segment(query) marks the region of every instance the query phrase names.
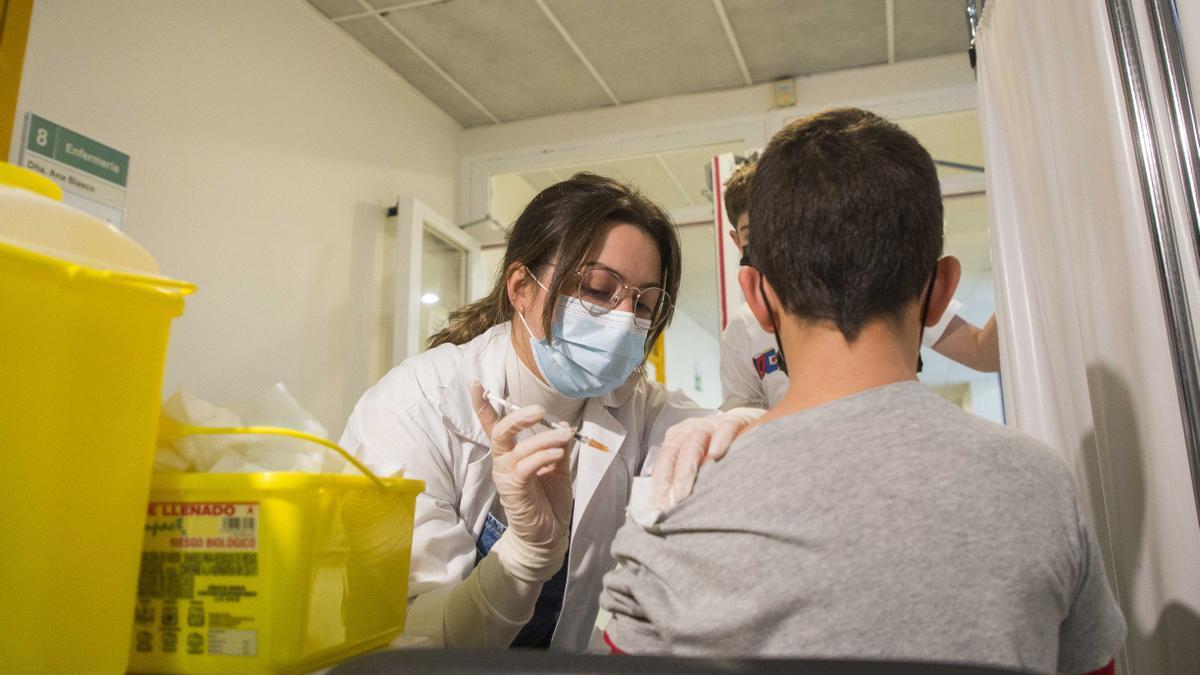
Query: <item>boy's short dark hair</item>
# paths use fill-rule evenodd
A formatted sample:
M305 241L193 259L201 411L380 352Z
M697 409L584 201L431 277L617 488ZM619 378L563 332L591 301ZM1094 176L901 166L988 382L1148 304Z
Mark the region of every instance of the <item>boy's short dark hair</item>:
M924 291L943 249L943 209L936 169L929 154L912 135L886 119L862 109L834 109L794 121L773 137L756 166L751 199L755 227L749 253L754 265L770 282L786 311L803 319L832 321L848 340L854 340L866 321L885 314L898 319L902 309Z
M732 175L725 184L724 197L725 208L729 218L729 226L735 227L741 215L749 210L751 195L751 185L755 170L756 162L752 161L739 167Z

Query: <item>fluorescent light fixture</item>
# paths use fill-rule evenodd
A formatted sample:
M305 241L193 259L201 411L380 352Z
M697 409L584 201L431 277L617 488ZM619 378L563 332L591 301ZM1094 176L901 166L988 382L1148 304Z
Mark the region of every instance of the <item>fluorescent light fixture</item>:
M425 304L430 305L437 303L439 300L439 296L434 293L426 293L421 296L421 302Z

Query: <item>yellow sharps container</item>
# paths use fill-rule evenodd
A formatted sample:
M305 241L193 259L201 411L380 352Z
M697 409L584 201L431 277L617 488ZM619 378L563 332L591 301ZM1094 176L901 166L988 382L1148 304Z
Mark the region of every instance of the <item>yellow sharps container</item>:
M142 247L106 223L61 203L58 187L38 174L0 163L0 515L0 663L11 672L118 673L126 668L141 546L158 421L163 371L171 321L180 315L193 285L159 276L156 262Z

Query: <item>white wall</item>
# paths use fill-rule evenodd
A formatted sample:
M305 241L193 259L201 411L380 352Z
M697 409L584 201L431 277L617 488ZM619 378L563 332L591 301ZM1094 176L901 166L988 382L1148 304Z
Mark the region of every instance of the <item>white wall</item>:
M680 389L703 407L718 408L722 399L719 366L719 339L685 312L677 309L664 338L666 387L671 390Z
M300 0L170 2L37 0L30 30L17 114L33 112L131 154L126 231L154 254L166 274L198 283L200 288L173 329L165 388L183 385L216 402L252 396L279 380L334 433L339 432L356 398L379 376L380 353L390 336L380 311L379 278L384 275L379 249L385 226L382 209L400 194L414 195L448 218L454 218L460 127Z

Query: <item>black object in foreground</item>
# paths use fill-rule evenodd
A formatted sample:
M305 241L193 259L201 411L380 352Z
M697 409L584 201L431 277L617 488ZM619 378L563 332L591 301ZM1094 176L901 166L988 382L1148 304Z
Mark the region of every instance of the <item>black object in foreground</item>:
M330 675L369 675L427 673L451 674L524 673L602 674L609 673L782 673L806 675L891 675L897 673L908 675L1010 675L1021 671L991 667L920 662L845 660L771 659L741 659L576 655L529 650L448 650L406 649L377 652L352 659L332 669Z

